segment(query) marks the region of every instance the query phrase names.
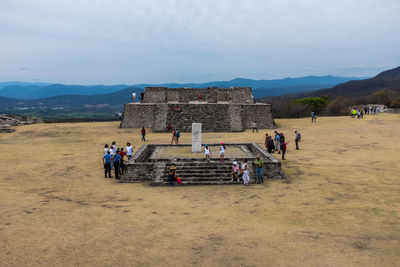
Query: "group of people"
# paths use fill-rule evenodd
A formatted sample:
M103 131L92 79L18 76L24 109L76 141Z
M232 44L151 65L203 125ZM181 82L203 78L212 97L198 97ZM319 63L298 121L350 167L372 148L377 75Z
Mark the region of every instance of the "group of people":
M225 158L226 147L224 143L222 141L220 144L219 150L220 158L220 162L223 163ZM206 144L204 145L205 157L205 158L209 160L211 155L211 151L210 147Z
M132 92L132 102L135 103L136 101L136 93L134 89ZM143 102L145 94L143 93L145 92L141 92L140 95L140 101Z
M269 154L277 152L277 154L282 154L282 160L285 160L285 156L287 148L289 141L286 141L285 135L282 133L277 132L279 131L275 131L273 137L268 135L268 133L266 133L265 142L265 146ZM299 150L299 143L301 139L301 135L297 130L293 133L295 134L294 139L296 146L296 150Z
M379 108L376 106L367 106L363 108L362 107L360 108L353 107L351 111L351 117L354 118L363 119L364 114L378 114L379 112Z
M111 145L105 144L104 149L104 154L102 158L103 163L105 172L105 178L112 178L111 171L114 170L115 176L116 179L120 179L120 175L124 174L125 168L125 161L132 159L133 147L131 143L127 142L126 149L118 147L117 146L114 140Z

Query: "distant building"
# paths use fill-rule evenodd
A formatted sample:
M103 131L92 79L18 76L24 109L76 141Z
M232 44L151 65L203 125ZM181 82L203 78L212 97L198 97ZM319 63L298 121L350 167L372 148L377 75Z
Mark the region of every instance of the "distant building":
M182 131L191 131L191 125L193 122L202 123L202 131L243 131L251 128L253 122L257 123L258 128L275 128L270 104L255 103L251 87L211 88L196 88L192 89L184 88L148 87L145 90L144 100L140 103L133 103L125 104L124 109L124 116L121 124L121 128L139 128L144 127L151 128L156 132L162 132L167 131L167 124Z

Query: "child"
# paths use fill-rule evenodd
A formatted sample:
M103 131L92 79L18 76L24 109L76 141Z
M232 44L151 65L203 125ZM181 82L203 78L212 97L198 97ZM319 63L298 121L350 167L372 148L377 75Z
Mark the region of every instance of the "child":
M210 149L206 143L205 145L205 155L206 159L208 159L209 161L210 157L210 153L211 153Z
M238 183L240 182L239 179L240 170L239 165L236 160L235 162L234 160L233 165L231 177L231 181L229 182L233 183L234 178L236 178Z
M220 144L220 162L224 162L224 157L226 149L225 145L224 145L222 141Z
M248 185L249 183L248 167L247 163L247 159L244 159L243 162L242 166L242 170L243 174L242 177L244 184L244 185Z

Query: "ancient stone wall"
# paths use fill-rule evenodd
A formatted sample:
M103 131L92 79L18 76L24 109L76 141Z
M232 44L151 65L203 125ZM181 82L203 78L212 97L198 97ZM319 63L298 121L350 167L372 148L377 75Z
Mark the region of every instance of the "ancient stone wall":
M153 127L154 119L154 115L156 108L156 104L143 104L145 103L140 104L136 103L137 104L124 104L124 116L120 126L122 128L139 128L144 127L148 128Z
M145 91L144 100L141 102L146 103L166 103L167 101L167 87L147 87Z
M229 89L230 101L233 103L244 103L251 104L255 103L252 93L252 89L249 87L235 87Z
M251 105L242 105L242 123L244 128L248 129L252 127L252 122L256 121L258 129L259 128L264 128L271 129L275 128L271 110L271 105L265 104L255 104Z
M218 89L217 94L217 101L220 102L229 102L230 100L230 93L229 89Z
M231 129L229 111L229 105L225 104L184 104L181 103L177 104L168 104L168 109L165 123L163 124L164 130L168 123L171 123L172 127L176 128L183 132L186 131L191 131L191 126L193 122L198 123L202 123L202 131L230 131Z

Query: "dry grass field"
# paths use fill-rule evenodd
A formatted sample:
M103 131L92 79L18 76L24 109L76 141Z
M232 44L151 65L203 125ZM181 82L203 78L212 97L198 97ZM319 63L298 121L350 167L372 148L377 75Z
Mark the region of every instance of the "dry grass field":
M141 145L139 129L119 129L117 122L46 124L16 127L16 132L0 134L0 266L161 266L345 266L400 266L400 115L380 114L360 120L343 117L320 117L315 125L308 119L277 119L279 130L285 133L290 142L283 168L291 179L268 181L262 185L240 186L152 187L142 184L120 184L111 179L105 179L101 159L104 144L114 140L121 146L130 140L137 149ZM203 133L203 142L246 142L255 141L263 144L265 132L274 132L262 130L258 133ZM149 133L147 137L150 143L170 143L170 135ZM293 132L296 128L302 133L301 151L294 150ZM180 143L190 143L191 134L183 132Z

